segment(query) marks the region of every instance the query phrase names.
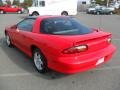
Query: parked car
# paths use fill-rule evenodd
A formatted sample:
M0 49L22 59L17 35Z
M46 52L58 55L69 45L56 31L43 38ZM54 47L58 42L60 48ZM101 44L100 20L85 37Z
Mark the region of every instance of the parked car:
M98 15L101 14L111 14L109 15L115 14L115 9L111 7L108 7L102 6L98 9L95 9L93 12L93 13Z
M120 2L115 2L117 3L112 3L111 2L110 7L112 7L116 9L120 9Z
M88 70L96 67L109 61L115 51L115 47L111 42L111 37L112 39L111 33L106 32L95 29L88 28L80 23L77 19L69 17L63 16L41 16L37 17L28 17L23 20L17 24L10 27L7 27L5 30L6 42L9 47L13 45L20 49L22 51L30 57L33 58L34 64L36 69L41 73L47 72L48 68L49 68L62 73L66 73L68 74L80 72Z
M15 5L13 6L6 5L4 6L0 6L0 14L4 14L8 12L13 12L11 13L15 12L19 14L23 13L24 9L16 6Z
M88 7L86 11L87 14L92 14L94 10L95 12L95 9L99 9L100 7L100 5L92 5Z

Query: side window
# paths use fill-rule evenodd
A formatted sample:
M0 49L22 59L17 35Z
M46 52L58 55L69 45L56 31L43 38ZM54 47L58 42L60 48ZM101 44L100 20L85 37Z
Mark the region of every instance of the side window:
M45 1L40 1L39 4L39 6L44 7L45 5Z
M21 30L31 32L33 28L33 26L35 19L26 19L24 20L17 25L17 28Z
M52 21L42 21L41 26L41 32L44 33L49 33L49 34L53 32L54 28L54 25Z

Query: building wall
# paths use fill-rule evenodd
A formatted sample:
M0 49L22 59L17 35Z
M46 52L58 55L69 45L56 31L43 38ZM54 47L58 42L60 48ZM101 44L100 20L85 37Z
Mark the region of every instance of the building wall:
M85 4L86 1L86 4L91 4L91 0L78 0L78 3L81 4Z
M78 0L78 7L77 8L79 12L86 11L87 7L91 4L91 0ZM85 4L85 2L86 2L86 3Z

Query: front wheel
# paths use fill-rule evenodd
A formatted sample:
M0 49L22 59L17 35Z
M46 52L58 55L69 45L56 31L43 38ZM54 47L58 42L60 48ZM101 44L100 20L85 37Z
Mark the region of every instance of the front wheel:
M36 12L33 12L32 15L33 16L37 16L40 15Z
M112 12L108 13L111 15L114 13Z
M64 11L61 13L61 15L68 16L68 12Z
M16 13L21 14L23 12L20 10Z
M9 47L13 46L11 42L11 40L8 34L6 34L6 42L8 46Z
M36 49L33 50L33 57L35 68L36 68L38 72L43 73L47 72L48 68L47 67L47 62L44 56L40 51L40 50L36 48Z
M100 15L100 12L96 12L97 15Z

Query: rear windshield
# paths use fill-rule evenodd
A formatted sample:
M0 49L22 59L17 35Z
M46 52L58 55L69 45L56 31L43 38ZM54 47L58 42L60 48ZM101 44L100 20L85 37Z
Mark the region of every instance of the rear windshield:
M48 34L63 35L81 35L90 33L93 31L89 28L88 28L80 23L79 21L74 18L66 17L64 18L63 16L62 18L58 17L56 18L51 18L45 19L42 21L40 31L43 33Z

